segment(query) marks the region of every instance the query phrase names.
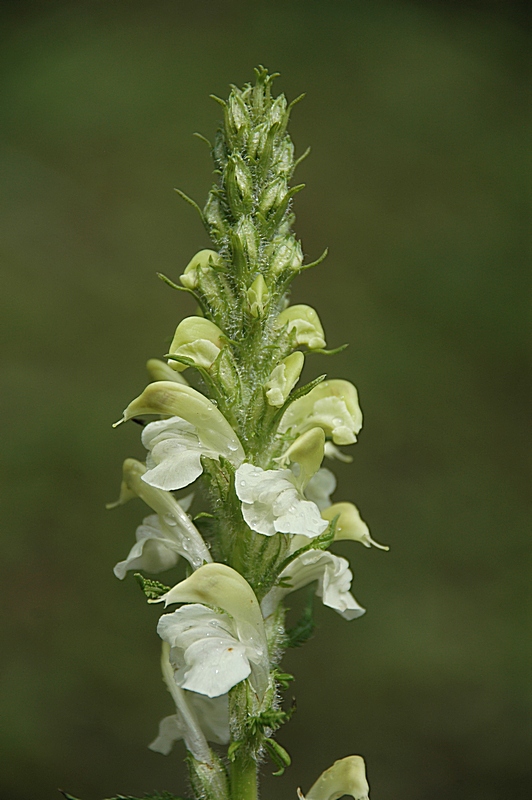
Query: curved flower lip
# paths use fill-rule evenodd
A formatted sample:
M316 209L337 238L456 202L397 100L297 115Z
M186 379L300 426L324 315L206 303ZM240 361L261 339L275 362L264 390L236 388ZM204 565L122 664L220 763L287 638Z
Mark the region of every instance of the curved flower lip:
M213 561L210 553L199 532L177 500L168 492L150 485L143 480L146 470L145 465L135 459L129 458L124 461L123 468L123 478L119 500L115 503L108 504L108 509L123 504L136 495L155 511L162 523L160 543L170 542L174 550L186 558L195 570L204 563ZM128 557L136 557L142 553L142 549L137 542L135 554L131 551ZM146 543L148 537L142 537Z
M184 555L183 548L180 544L178 539L170 537L170 531L164 529L157 514L146 517L136 531L136 542L131 549L126 559L117 563L113 569L115 576L121 580L125 578L128 571L135 570L144 570L150 573L155 574L171 569L177 562L180 555Z
M280 573L279 580L283 582L273 587L264 598L261 605L262 611L265 619L273 614L279 603L286 595L315 581L319 582L315 593L322 598L323 604L335 610L348 621L362 616L365 612L350 592L353 575L345 558L337 556L327 551L311 549L303 552L296 558Z
M169 753L175 740L183 739L187 748L196 760L205 763L213 763L212 755L206 739L221 744L227 744L230 740L228 722L228 698L224 696L211 699L182 689L177 684L174 677L174 670L169 660L170 650L168 643L163 641L161 659L163 679L176 705L176 714L165 718L161 721L157 738L149 745L150 749L165 754Z
M309 538L314 538L325 531L327 524L322 518L316 505L311 501L306 499L298 487L297 479L290 469L265 470L245 462L235 472L235 491L241 501L241 508L244 519L251 529L263 535L270 536L280 533L299 534Z
M141 395L133 400L123 412L123 417L115 426L137 416L148 414L157 414L180 417L196 427L198 435L204 444L229 460L234 466L238 466L244 459L245 453L235 432L222 414L209 399L191 387L168 381L158 381L148 385Z
M336 445L344 445L356 442L357 436L362 426L363 416L359 405L357 390L350 382L339 379L324 381L316 386L307 394L293 402L284 413L279 426L279 432L284 433L288 431L303 433L313 427L322 427L326 436L330 437Z
M231 688L247 678L254 684L256 663L261 664L263 654L257 652L252 643L241 640L235 628L234 620L223 612L214 610L202 604L185 604L172 613L163 614L158 622L157 632L170 646L170 660L175 671L174 676L177 683L181 688L212 698L219 697L227 693Z
M323 772L305 796L298 790L299 800L336 800L347 794L357 800L369 800L369 786L366 776L364 759L360 756L354 755L338 760L328 769Z
M312 477L308 482L305 489L305 496L317 505L321 512L331 505L330 495L334 493L337 483L334 473L326 467L321 467Z

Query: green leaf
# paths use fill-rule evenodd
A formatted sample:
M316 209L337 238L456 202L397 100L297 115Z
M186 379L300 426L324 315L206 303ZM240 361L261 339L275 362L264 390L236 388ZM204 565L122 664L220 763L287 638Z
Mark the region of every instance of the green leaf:
M236 755L236 753L243 743L243 740L236 740L231 743L228 748L227 752L227 756L230 762L234 762Z
M291 765L291 758L287 751L276 741L270 738L266 738L264 741L264 746L278 770L272 774L280 777L284 772L286 767Z
M325 248L325 249L321 256L316 260L308 264L305 264L301 266L300 271L303 271L311 268L318 265L324 261L328 254L328 248Z
M314 353L322 354L328 356L337 354L345 350L350 344L347 343L333 349L325 349L321 348L308 351Z
M289 686L292 681L296 679L294 677L292 674L278 671L279 670L274 670L274 677L281 689L286 690Z
M177 188L174 188L177 194L197 211L204 225L206 225L206 221L202 210L196 202L181 190Z
M171 587L164 584L158 581L146 578L140 573L134 573L134 576L149 601L157 600L158 599L169 591Z

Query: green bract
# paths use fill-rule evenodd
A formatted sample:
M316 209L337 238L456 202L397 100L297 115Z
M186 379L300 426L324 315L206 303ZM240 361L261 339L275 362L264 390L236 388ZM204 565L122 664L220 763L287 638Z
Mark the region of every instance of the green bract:
M176 711L163 719L152 749L167 754L178 739L185 743L191 788L198 800L257 800L257 765L267 753L280 775L291 759L273 735L292 713L283 708L279 690L287 687L287 677L277 668L286 646L303 644L313 630L311 606L292 630L286 631L284 597L310 583L324 603L350 621L365 613L350 591L353 575L347 560L327 550L338 539L350 539L376 545L353 503L330 503L337 484L334 474L322 464L324 457L351 460L335 446L354 444L363 422L356 389L349 381L319 377L298 387L307 351L325 352L325 335L317 312L310 305L289 305L290 282L308 266L293 231L292 197L304 186L290 185L297 162L287 127L292 106L283 95L271 97L272 75L258 67L255 84L233 89L227 101L216 98L223 110L223 121L211 149L217 178L203 209L179 192L199 213L213 244L195 254L179 276L180 284L166 277L168 285L193 295L195 314L178 323L169 351L147 363L152 382L127 406L120 421L140 421L146 462L126 459L119 504L139 496L155 513L143 519L128 557L114 568L121 579L132 569L156 573L172 568L180 555L186 559L188 577L171 587L137 575L150 601L180 606L161 616L157 630L163 641L162 674L173 698ZM368 798L362 759L354 756L337 763L312 786L306 800L332 800L350 791L357 800ZM187 513L191 498L176 498L173 493L197 482L203 483L193 522ZM223 758L213 752L208 742L229 746Z

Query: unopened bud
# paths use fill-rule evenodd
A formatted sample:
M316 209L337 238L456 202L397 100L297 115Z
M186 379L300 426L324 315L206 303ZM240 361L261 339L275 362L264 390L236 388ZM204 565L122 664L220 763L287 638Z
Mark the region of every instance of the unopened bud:
M183 357L192 360L196 366L209 369L216 358L224 344L222 331L212 322L202 317L194 316L185 319L177 326L169 352L170 358L169 362L171 367L179 372L185 370L188 365L172 359L172 356Z
M311 350L325 347L324 331L316 311L312 307L303 304L298 305L290 306L279 315L275 323L275 328L280 329L287 325L288 333L295 332L297 345L305 345Z
M204 249L195 254L188 264L180 278L181 283L187 288L194 289L198 286L198 275L199 271L221 265L223 263L221 258L217 252L208 249Z
M247 291L247 296L249 304L249 309L252 316L256 318L262 316L269 297L269 292L265 281L262 275L260 274L253 282Z
M304 355L300 351L296 351L283 360L280 364L275 367L265 385L267 399L269 404L275 407L281 407L284 403L298 380L304 364Z

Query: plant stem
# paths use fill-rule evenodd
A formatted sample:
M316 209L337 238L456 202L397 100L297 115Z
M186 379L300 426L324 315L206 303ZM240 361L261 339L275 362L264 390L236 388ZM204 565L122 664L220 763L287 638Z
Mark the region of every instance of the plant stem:
M235 759L231 767L231 794L232 800L257 800L258 796L257 777L257 765L252 756L245 752L241 754L237 752Z

